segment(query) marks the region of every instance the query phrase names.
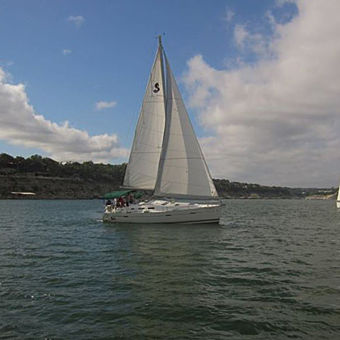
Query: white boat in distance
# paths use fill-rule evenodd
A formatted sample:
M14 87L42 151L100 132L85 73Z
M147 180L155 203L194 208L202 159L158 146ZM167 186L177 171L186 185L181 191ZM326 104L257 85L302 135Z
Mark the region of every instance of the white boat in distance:
M202 152L165 53L159 35L159 44L155 59L147 86L135 133L134 139L124 179L123 187L132 190L153 190L153 199L135 204L131 204L127 207L116 208L111 205L106 207L103 220L107 222L144 223L218 223L220 218L221 204Z
M336 200L337 208L340 208L340 185L339 187L337 197L337 202Z

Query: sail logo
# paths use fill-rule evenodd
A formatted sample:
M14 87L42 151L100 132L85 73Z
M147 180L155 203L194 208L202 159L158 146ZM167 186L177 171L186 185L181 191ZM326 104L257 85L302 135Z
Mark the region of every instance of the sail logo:
M158 82L156 83L155 83L153 91L154 93L158 93L160 91L160 87Z

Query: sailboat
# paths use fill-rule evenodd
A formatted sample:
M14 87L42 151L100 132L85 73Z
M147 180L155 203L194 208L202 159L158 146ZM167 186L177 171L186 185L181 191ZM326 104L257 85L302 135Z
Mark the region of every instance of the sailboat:
M220 218L221 204L207 165L187 112L164 50L160 35L159 44L144 97L126 170L123 186L126 190L153 190L153 195L151 199L124 207L117 208L109 205L105 209L103 220L108 222L151 223L218 223Z
M336 200L337 208L340 208L340 185L339 187L337 197L337 202Z

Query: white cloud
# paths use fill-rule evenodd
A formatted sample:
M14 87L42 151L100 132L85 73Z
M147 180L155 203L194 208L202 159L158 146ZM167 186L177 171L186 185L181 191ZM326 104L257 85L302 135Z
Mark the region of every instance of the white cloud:
M235 26L234 33L234 38L237 45L238 46L242 48L244 47L245 40L246 40L249 35L249 34L243 25L238 24L238 25Z
M200 123L211 132L212 136L202 139L203 148L213 175L235 180L268 184L300 186L329 186L337 184L340 177L340 72L339 66L340 48L340 22L337 17L340 10L340 2L336 0L329 0L320 4L319 0L297 0L296 4L298 8L298 15L289 22L282 25L270 22L274 30L272 37L264 42L266 48L259 49L259 59L255 64L249 65L242 64L232 70L217 70L206 63L201 56L195 56L189 62L189 68L185 81L191 95L190 100L191 106L200 111ZM239 26L234 39L243 48L250 34L243 26Z
M232 10L227 8L225 14L224 20L228 23L230 23L232 20L235 14L233 10L232 12Z
M72 53L72 50L67 49L63 49L62 51L63 55L68 55Z
M114 101L107 102L105 101L98 101L96 104L96 109L99 110L110 108L111 108L115 107L117 103Z
M81 27L85 20L83 16L69 16L67 20L74 23L77 28L80 28Z
M234 40L238 48L244 52L252 52L259 55L263 57L268 53L268 48L271 46L267 46L268 42L264 36L258 33L251 33L246 29L245 25L237 24L234 29ZM267 19L270 20L272 19L268 12L266 15Z
M14 65L14 62L9 60L0 59L0 68L1 66L4 67L8 67Z
M278 7L280 7L287 3L294 3L297 1L295 0L276 0L276 3Z
M4 140L12 144L26 147L37 148L46 152L52 157L58 160L67 160L80 161L91 160L101 162L109 162L116 158L127 157L129 152L125 149L120 147L117 135L110 135L106 134L91 136L86 132L69 126L68 121L61 125L46 119L41 115L37 114L34 109L30 104L23 84L12 84L8 82L5 72L0 68L0 139Z

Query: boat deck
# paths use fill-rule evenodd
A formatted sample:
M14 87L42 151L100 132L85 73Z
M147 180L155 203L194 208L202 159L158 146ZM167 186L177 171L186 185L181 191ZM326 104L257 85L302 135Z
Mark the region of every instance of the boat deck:
M137 204L132 204L127 207L119 208L108 206L105 208L105 212L103 220L107 222L120 222L143 223L218 223L220 215L220 203L215 201L213 202L190 202L158 200L152 200L145 202L141 202Z

